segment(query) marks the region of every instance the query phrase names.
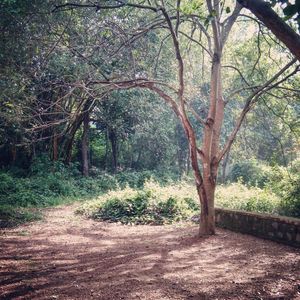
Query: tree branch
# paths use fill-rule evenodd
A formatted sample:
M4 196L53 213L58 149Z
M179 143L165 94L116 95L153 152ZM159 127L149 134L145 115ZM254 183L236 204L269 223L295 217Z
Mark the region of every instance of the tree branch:
M289 50L294 54L300 62L300 35L296 33L293 29L284 22L270 6L268 3L262 0L237 0L242 6L250 10L259 20L265 24L282 43L286 45Z
M281 75L291 66L298 60L294 59L290 62L279 71L270 79L264 84L251 94L247 99L244 107L237 121L234 129L230 135L227 141L222 150L219 154L216 161L220 162L224 156L230 149L232 144L235 139L238 132L246 115L250 110L251 108L262 94L266 92L270 89L274 87L293 75L298 71L298 65L296 68L291 74L289 74L284 78L278 82L270 86L271 83L273 82Z

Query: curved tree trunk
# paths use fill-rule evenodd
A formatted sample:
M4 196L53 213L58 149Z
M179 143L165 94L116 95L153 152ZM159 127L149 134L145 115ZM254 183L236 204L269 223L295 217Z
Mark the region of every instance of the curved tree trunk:
M82 123L83 119L80 115L77 120L72 124L71 128L67 134L66 133L64 144L64 152L65 162L66 164L70 164L72 156L72 152L74 141L75 135L77 131L80 127L81 123Z

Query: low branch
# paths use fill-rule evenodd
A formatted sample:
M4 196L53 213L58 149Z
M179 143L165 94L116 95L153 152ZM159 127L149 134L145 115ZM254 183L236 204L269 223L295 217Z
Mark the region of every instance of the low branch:
M129 3L126 1L117 0L115 5L102 5L98 3L83 4L67 2L67 3L59 5L55 5L53 12L55 12L61 10L69 9L84 8L94 8L98 11L102 9L112 9L121 8L126 6L143 9L147 9L152 11L157 12L159 9L155 7L146 5Z

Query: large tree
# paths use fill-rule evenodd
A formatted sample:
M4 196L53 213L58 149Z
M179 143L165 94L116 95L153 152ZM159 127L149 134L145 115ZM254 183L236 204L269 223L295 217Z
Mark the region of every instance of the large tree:
M81 8L94 8L100 12L123 9L124 13L114 16L114 20L104 21L107 32L114 34L113 45L117 50L112 53L120 52L122 48L127 50L119 55L119 63L126 58L132 69L125 68L121 62L118 79L113 79L108 76L104 79L90 78L86 82L86 87L95 86L101 87L104 93L108 93L112 90L138 88L149 90L160 96L172 109L182 124L189 144L191 163L201 207L200 226L200 235L209 235L215 233L215 227L214 198L217 181L218 168L224 156L228 153L247 114L259 100L261 96L282 83L299 71L299 65L289 71L297 59L290 59L285 55L281 56L283 63L270 73L262 84L237 89L234 93L244 89L250 91L244 96L243 106L237 118L233 129L226 139L221 139L225 108L230 99L226 99L228 92L224 93L224 72L222 64L226 44L230 33L240 14L242 7L237 1L235 7L224 9L224 3L216 0L207 0L205 5L200 1L195 0L190 2L178 0L175 6L173 1L162 1L158 2L146 1L141 3L117 0L94 3L67 3L57 6L55 10L71 10ZM200 113L190 105L189 80L190 73L188 61L185 57L185 49L189 41L200 47L210 62L210 69L209 98L206 107L205 113ZM161 33L154 36L162 41L158 55L165 50L164 45L167 39L170 43L176 64L177 74L170 75L172 80L162 77L157 77L155 72L149 72L150 66L139 64L137 57L142 56L137 47L143 47L135 42L157 30ZM192 117L202 126L201 145L196 130L192 123ZM138 22L134 23L128 16L132 16L136 12ZM188 33L186 24L192 24L192 30ZM146 18L142 11L150 12ZM116 46L116 40L122 41ZM142 16L143 20L138 18Z
M83 124L83 157L86 175L88 170L88 135L89 119L98 111L104 101L110 101L111 93L120 90L139 89L156 95L171 107L182 126L188 141L191 163L201 207L200 230L201 236L215 233L214 210L214 195L217 182L218 169L222 160L228 153L246 116L256 103L275 88L284 88L284 82L299 72L299 66L294 66L296 61L275 44L269 43L274 38L268 37L259 24L257 29L250 16L240 16L241 7L239 3L224 6L224 2L215 0L199 1L126 1L116 0L112 1L62 3L59 0L53 16L48 20L47 35L42 35L47 44L37 51L33 57L36 63L31 81L32 102L25 114L32 127L33 136L41 139L52 137L53 157L57 158L58 144L65 154L66 162L70 159L76 133ZM245 40L253 40L253 35L257 35L257 58L253 55L247 55L245 48L234 50ZM224 115L232 113L232 105L237 102L235 119L225 123L226 127L224 131ZM239 75L239 80L233 81L232 71ZM270 45L267 52L262 44ZM249 75L245 76L242 70L247 70ZM254 48L250 48L250 53L256 52ZM263 60L264 68L260 67Z

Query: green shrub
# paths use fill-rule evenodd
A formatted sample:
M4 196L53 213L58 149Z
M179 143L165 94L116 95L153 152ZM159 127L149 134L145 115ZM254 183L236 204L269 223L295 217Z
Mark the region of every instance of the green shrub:
M117 198L118 197L107 199L101 207L97 212L93 214L94 218L97 218L105 220L118 221L125 223L132 221L138 221L138 218L145 214L147 210L149 202L150 195L142 192L138 192L137 194L133 194L132 196L125 199Z
M227 185L219 186L216 191L216 205L220 207L240 210L260 212L264 213L279 214L280 198L272 192L255 187L248 187L240 183L234 183Z
M34 209L16 208L12 206L6 205L0 205L0 228L11 227L13 227L25 222L29 222L33 221L40 220L42 217L41 213L38 210Z
M84 196L93 195L93 196L101 194L110 190L116 189L118 185L114 177L110 175L106 174L103 174L103 175L95 177L80 177L76 178L76 186L77 194L81 196Z
M178 185L162 186L152 180L146 182L143 189L138 190L128 187L122 190L111 191L107 194L97 199L84 203L76 212L95 219L108 220L114 222L118 221L125 224L129 223L140 224L163 224L186 219L196 213L198 209L197 203L193 200L194 196L191 192L190 186L182 184Z
M175 181L178 181L179 177L174 174L170 173L163 173L155 171L150 171L146 170L144 171L137 172L133 171L128 172L130 171L121 172L115 175L115 178L121 188L123 188L128 185L129 187L136 188L142 188L146 182L147 182L151 179L161 184L162 185L170 184Z
M229 175L229 181L232 182L237 182L239 181L244 183L249 186L256 186L261 188L265 186L267 183L271 174L272 170L272 168L256 160L252 159L252 160L240 162L234 164Z
M300 217L300 165L299 161L295 161L293 165L287 168L281 167L274 167L272 176L271 176L268 184L267 189L274 192L279 196L281 200L279 208L279 213L283 215L294 217Z
M16 190L15 180L10 174L5 172L1 172L0 175L0 195L2 195L2 197L5 197L10 194L15 192Z

